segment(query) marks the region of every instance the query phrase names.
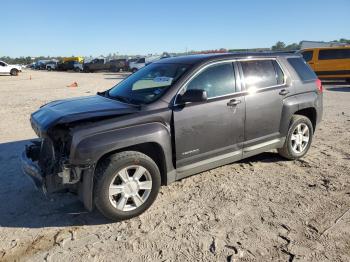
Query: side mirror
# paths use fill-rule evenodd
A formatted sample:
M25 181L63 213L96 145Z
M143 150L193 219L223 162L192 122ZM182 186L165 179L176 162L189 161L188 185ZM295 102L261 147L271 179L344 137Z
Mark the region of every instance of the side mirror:
M182 103L191 102L203 102L207 101L208 97L207 98L207 93L205 90L199 89L189 89L191 90L187 90L180 98L180 101L178 101Z

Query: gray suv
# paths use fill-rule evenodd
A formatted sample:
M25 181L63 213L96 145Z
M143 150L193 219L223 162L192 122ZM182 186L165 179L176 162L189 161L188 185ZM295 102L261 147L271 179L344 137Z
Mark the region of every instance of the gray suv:
M280 155L287 159L297 159L303 157L310 148L314 132L322 117L322 84L300 55L273 53L253 54L218 54L189 56L163 59L144 67L107 91L92 96L54 101L43 106L31 115L31 125L40 139L27 146L22 155L22 169L47 193L68 190L77 194L89 211L96 207L104 215L113 220L129 219L142 213L155 201L160 187L200 172L237 161L268 150L276 149Z

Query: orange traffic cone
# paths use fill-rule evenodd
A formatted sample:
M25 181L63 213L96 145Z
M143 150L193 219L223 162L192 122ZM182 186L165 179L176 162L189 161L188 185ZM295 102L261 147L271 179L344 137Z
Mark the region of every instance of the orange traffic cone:
M77 82L73 82L73 83L67 86L68 87L78 87L78 83Z

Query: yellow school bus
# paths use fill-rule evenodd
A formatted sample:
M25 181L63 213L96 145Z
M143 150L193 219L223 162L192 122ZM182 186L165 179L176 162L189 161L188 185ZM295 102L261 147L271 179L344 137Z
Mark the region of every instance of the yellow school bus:
M350 46L346 46L342 47L332 47L312 48L304 49L300 51L305 60L313 69L320 79L334 80L338 79L350 81Z

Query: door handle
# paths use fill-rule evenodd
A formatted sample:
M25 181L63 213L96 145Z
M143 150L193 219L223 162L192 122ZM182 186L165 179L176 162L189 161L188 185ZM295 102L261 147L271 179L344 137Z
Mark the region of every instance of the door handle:
M279 93L280 95L284 95L283 96L288 94L290 92L286 89L282 89Z
M241 103L241 100L231 99L233 100L231 100L227 103L227 107L228 106L232 107L237 105Z

